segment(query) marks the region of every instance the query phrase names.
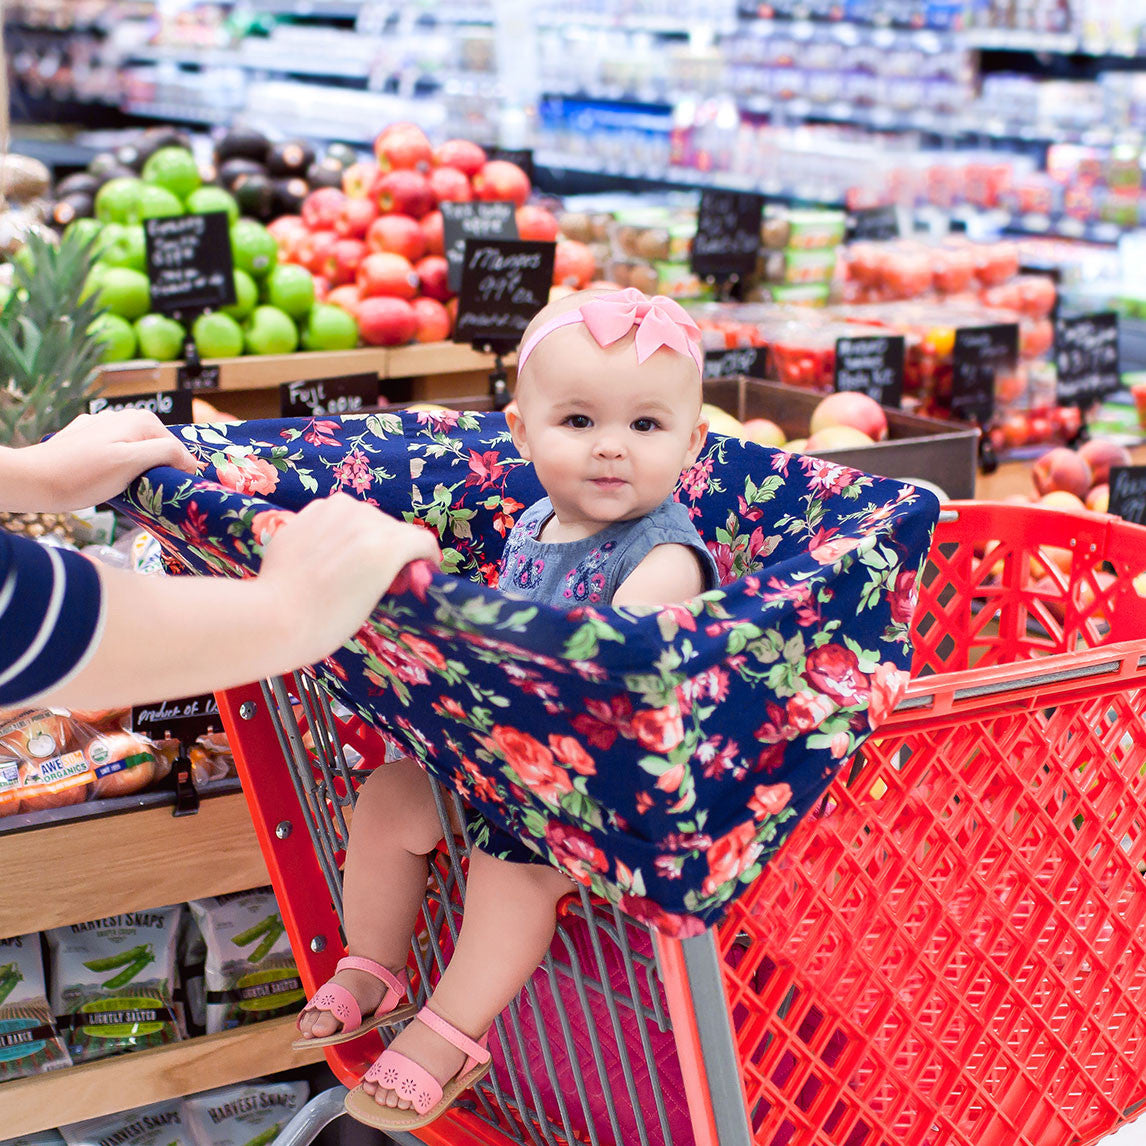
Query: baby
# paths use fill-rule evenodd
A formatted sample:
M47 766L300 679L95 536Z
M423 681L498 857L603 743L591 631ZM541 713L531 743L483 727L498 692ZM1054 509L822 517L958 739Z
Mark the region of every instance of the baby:
M668 604L687 599L718 584L716 566L683 508L671 498L681 472L697 459L709 428L701 412L701 332L678 303L627 291L575 293L543 309L525 331L519 353L516 398L506 414L514 445L533 465L547 496L523 512L506 543L499 582L502 590L561 607ZM520 842L469 814L473 843L464 916L456 950L427 1004L379 1057L346 1101L350 1114L384 1131L408 1131L430 1123L489 1069L487 1030L541 962L553 936L557 904L575 885ZM340 961L335 976L311 999L299 1020L300 1046L330 1045L409 1018L413 1009L404 1003L406 958L426 886L428 857L442 837L431 778L409 757L376 769L358 794L344 875L344 905L349 957Z

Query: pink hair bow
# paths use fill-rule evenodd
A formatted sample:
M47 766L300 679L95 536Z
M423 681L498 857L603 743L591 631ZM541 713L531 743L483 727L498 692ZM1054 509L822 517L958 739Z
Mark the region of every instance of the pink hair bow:
M703 375L703 354L700 329L684 308L666 296L647 297L635 288L626 288L596 298L547 322L529 338L519 353L518 364L519 371L540 341L556 329L582 322L600 346L606 347L626 336L635 326L638 363L642 363L662 346L691 357Z

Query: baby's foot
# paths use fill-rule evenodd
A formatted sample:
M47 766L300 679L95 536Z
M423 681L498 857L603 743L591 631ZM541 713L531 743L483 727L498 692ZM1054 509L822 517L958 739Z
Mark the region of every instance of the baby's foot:
M386 985L375 976L364 971L351 968L341 968L327 982L344 987L354 998L364 1016L372 1014L381 1003L387 989ZM298 1025L301 1038L322 1038L337 1033L342 1027L342 1023L331 1011L307 1010L301 1014Z
M389 1043L387 1049L403 1054L422 1067L443 1085L459 1073L466 1060L466 1054L454 1046L421 1022L416 1021L411 1023ZM378 1105L405 1110L412 1108L412 1103L393 1090L369 1080L364 1080L362 1085L365 1092L373 1096Z

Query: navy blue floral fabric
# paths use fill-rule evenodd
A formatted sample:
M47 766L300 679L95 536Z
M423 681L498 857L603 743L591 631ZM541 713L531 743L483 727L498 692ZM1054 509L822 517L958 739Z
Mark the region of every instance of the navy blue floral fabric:
M332 694L389 735L497 827L629 914L679 936L713 924L767 863L846 761L901 698L911 660L910 629L917 579L937 516L936 499L913 486L714 434L676 491L717 562L723 586L681 604L657 608L550 608L494 589L505 537L521 512L542 494L531 467L516 456L502 415L451 411L414 411L341 418L260 421L176 428L202 466L200 477L155 469L135 483L118 506L153 532L177 563L198 573L241 576L257 571L260 549L282 512L339 489L438 531L445 557L442 573L426 573L381 601L368 623L343 649L311 670Z

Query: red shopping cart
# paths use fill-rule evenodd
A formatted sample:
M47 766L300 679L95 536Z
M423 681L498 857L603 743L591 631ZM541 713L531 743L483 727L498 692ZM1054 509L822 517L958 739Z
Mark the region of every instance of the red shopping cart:
M904 700L717 930L680 942L664 940L582 893L567 912L546 962L494 1027L495 1069L462 1103L409 1141L444 1146L587 1143L606 1146L1062 1146L1095 1142L1146 1105L1146 530L1104 517L994 504L954 503L937 530L915 620L916 676ZM374 730L337 710L310 679L297 675L222 694L220 707L307 990L327 979L342 951L340 870L356 784L381 750ZM452 949L465 892L466 843L445 834L410 957L411 997L421 1003ZM342 1109L340 1091L321 1096L286 1132L289 1144L303 1143ZM379 1046L366 1039L327 1050L332 1069L353 1083Z

